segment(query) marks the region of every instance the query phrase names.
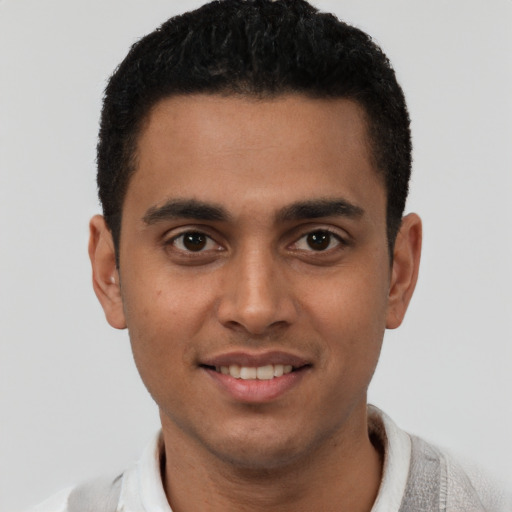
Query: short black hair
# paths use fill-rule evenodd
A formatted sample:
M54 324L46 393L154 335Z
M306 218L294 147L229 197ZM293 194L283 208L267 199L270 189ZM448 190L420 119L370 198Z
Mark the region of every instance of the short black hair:
M141 129L153 106L162 99L175 95L201 94L242 95L265 99L293 93L313 98L344 98L356 101L364 109L373 161L378 172L382 174L387 192L387 236L391 254L404 211L412 163L411 150L410 121L404 96L389 60L366 33L337 19L334 15L320 12L304 0L218 0L206 4L198 9L172 18L133 45L128 54L112 75L105 90L97 150L97 182L105 220L112 233L118 257L123 202L130 179L137 167L136 148Z

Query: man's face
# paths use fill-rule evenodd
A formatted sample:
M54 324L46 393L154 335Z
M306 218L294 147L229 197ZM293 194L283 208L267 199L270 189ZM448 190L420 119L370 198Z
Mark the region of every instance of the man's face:
M243 466L268 467L303 457L323 446L365 429L366 390L378 360L383 334L390 313L389 296L391 273L386 235L386 192L370 157L362 108L349 100L315 100L296 95L261 101L232 97L194 95L166 99L155 106L138 140L138 167L130 182L123 208L119 275L123 308L110 323L119 327L127 324L136 363L143 381L160 408L164 431L220 458Z

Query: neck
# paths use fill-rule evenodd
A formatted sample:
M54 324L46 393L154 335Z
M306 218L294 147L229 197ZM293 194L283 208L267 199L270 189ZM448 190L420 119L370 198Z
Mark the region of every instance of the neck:
M378 448L373 446L367 434L366 408L363 413L365 429L355 429L351 428L332 437L314 450L284 464L263 468L242 467L220 458L192 441L179 428L164 423L163 432L166 458L162 477L167 497L174 512L201 512L207 511L238 512L275 511L284 512L314 510L349 510L353 512L370 512L377 495L382 471L382 458Z

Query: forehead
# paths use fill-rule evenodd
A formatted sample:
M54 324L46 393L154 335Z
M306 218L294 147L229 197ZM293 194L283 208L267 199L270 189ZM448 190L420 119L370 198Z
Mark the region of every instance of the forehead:
M384 195L383 179L373 166L369 145L364 111L356 102L343 99L312 99L297 94L262 100L242 97L211 95L188 95L168 98L156 104L149 115L139 137L137 148L137 169L128 188L127 201L136 198L137 203L154 206L160 202L174 197L195 199L220 203L228 209L264 202L266 210L282 208L288 199L292 201L340 195L354 203L369 201L369 195L377 193Z
M303 149L317 147L327 157L340 151L362 150L361 157L366 158L369 150L366 121L363 108L356 102L346 99L314 99L299 95L283 95L269 100L243 96L193 95L168 97L158 102L150 111L139 137L138 146L140 156L141 146L150 145L154 148L159 141L179 146L181 153L193 148L193 153L186 153L188 158L198 156L194 142L200 139L205 151L215 150L219 153L239 149L256 149L261 146L269 147L269 143L284 144L291 149L297 149L297 144L304 145Z

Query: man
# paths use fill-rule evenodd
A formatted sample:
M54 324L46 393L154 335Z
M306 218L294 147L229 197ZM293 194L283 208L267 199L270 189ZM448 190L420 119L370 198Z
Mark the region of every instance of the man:
M382 412L367 406L366 393L379 356L384 331L401 324L416 284L421 250L421 220L414 214L403 217L411 165L409 120L404 97L386 57L368 36L299 0L225 0L172 19L137 43L111 78L105 96L98 148L98 186L104 214L91 219L89 244L94 288L111 326L128 330L138 371L160 410L162 432L137 465L114 479L84 485L58 496L54 510L160 510L187 511L274 510L376 511L487 510L483 493L458 465L434 447L399 430Z

